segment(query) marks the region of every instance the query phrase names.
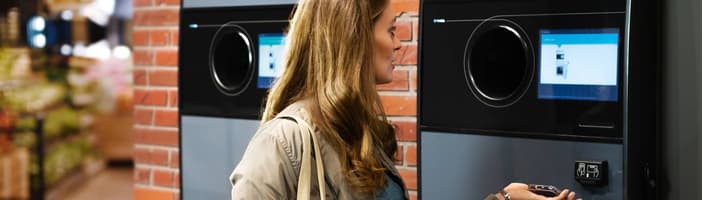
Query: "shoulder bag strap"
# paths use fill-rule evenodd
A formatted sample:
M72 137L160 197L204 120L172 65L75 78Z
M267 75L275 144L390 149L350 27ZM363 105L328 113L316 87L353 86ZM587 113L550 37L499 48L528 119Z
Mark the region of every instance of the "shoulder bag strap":
M310 125L306 121L295 115L280 115L279 118L288 118L297 122L301 132L303 140L303 147L302 162L298 179L297 200L306 200L310 199L311 182L311 159L315 160L318 182L318 186L321 200L326 200L326 182L324 176L324 167L319 146L318 141ZM312 151L310 148L310 144L312 144L314 151L316 158L312 158Z

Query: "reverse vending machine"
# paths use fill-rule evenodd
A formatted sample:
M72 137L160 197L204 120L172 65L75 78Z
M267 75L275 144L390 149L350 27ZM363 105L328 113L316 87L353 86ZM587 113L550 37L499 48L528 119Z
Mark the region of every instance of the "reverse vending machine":
M572 190L585 199L654 199L657 195L659 159L660 71L660 21L657 1L607 0L568 1L546 0L521 1L511 0L422 0L420 9L419 70L419 194L421 199L481 199L512 182L551 185Z
M241 158L250 139L257 130L266 92L276 78L282 74L285 35L284 31L288 25L288 20L296 0L258 0L254 1L234 0L184 0L182 3L180 29L179 64L180 165L181 189L180 195L184 199L230 199L231 186L228 177Z

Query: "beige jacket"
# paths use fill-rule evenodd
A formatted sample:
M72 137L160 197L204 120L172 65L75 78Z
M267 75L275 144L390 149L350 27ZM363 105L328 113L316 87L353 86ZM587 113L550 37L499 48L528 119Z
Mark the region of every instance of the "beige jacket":
M289 119L277 118L262 125L251 140L242 159L232 173L230 179L233 186L231 193L233 199L296 199L297 186L302 152L302 137L301 132L296 122ZM374 197L362 196L354 192L345 180L341 170L340 162L336 150L315 131L314 134L318 134L319 145L325 169L327 199L372 199ZM298 102L289 106L279 114L284 115L294 115L300 117L309 123L309 114L304 107L305 102ZM386 157L385 166L399 180L404 192L405 199L408 199L408 194L398 172L390 158ZM312 199L319 199L317 181L312 181L311 193ZM312 167L312 180L317 180L316 168Z

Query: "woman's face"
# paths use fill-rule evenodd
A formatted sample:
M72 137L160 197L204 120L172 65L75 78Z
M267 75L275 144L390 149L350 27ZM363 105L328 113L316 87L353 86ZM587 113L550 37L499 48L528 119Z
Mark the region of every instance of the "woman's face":
M381 15L374 25L374 66L376 84L382 84L392 82L394 66L393 64L394 58L394 52L400 49L400 41L395 36L395 16L390 6L388 6Z

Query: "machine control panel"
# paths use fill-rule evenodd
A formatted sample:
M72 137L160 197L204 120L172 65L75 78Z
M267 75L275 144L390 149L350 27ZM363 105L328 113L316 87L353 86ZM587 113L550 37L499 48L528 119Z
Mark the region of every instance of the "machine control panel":
M575 179L580 183L586 186L602 186L607 184L608 168L607 161L575 161Z

